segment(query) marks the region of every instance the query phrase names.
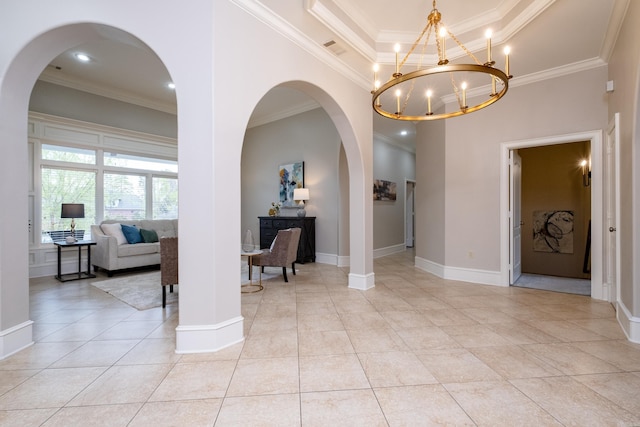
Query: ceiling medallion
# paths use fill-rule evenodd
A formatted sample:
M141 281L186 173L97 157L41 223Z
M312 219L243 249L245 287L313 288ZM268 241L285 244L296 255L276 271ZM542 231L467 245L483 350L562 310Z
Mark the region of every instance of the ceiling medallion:
M495 67L495 63L492 59L491 44L491 30L487 30L487 61L482 63L441 23L441 14L436 7L436 0L433 0L433 9L428 16L427 24L401 61L399 59L401 45L395 45L395 71L387 82L381 85L378 76L379 66L374 64L374 87L372 91L372 105L375 111L381 115L396 120L415 121L445 119L462 115L477 111L494 103L506 94L511 76L509 72L509 47L505 47L505 67L503 71ZM453 94L460 108L447 112L435 113L432 108L432 98L437 97L442 98ZM455 60L450 63L446 53L446 37L451 38L466 55L461 59L470 58L469 64ZM485 87L491 88L488 97L475 104L467 105L467 91L471 88ZM405 74L401 72L403 66L414 52L421 45L421 51L416 70ZM422 65L432 33L435 41L432 54L437 54L438 63L427 67Z

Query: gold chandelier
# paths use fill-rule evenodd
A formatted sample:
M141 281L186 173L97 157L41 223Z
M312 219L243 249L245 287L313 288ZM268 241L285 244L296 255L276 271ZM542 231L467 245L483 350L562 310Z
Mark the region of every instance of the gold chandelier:
M372 91L372 103L374 110L382 116L397 120L412 121L445 119L462 115L477 111L494 103L506 94L511 76L509 72L509 47L505 47L505 67L504 71L494 67L495 63L492 58L491 43L491 30L487 30L487 61L482 63L446 28L441 20L441 14L436 7L436 0L433 0L433 9L428 16L427 24L401 61L399 59L401 45L395 44L395 71L387 82L382 85L378 79L379 64L374 64L374 87ZM449 62L446 52L446 37L452 39L473 63ZM454 96L459 108L450 112L436 113L432 110L432 98ZM467 105L467 91L471 88L486 87L490 88L488 96L475 105ZM403 75L401 69L420 45L422 46L416 70ZM438 63L427 67L422 65L423 58L427 54L429 41L433 33L435 41L432 54L437 54Z

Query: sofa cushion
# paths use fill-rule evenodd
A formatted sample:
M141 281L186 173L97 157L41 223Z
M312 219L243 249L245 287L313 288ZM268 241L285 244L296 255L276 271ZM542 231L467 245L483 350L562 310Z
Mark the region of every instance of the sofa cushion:
M177 237L177 231L175 225L178 222L175 220L141 220L141 228L148 229L156 231L158 238L165 237Z
M104 222L101 226L102 231L107 235L116 238L118 245L128 244L127 240L122 231L121 223L114 223L104 224Z
M142 237L143 242L148 243L154 243L159 241L157 233L154 230L140 229L140 233Z
M159 243L140 243L138 244L127 244L118 246L117 252L119 257L125 257L130 256L151 254L159 252Z
M140 230L134 226L127 225L121 224L122 231L126 239L129 244L133 244L142 243L143 241Z

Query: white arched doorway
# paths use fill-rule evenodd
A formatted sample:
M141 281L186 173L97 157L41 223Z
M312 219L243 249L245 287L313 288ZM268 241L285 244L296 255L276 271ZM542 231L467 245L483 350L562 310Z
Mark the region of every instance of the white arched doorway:
M29 232L22 225L27 217L27 195L34 190L27 187L26 171L30 171L27 138L27 123L30 97L37 79L51 61L65 51L81 44L98 43L108 40L118 44L125 40L145 45L139 39L124 31L110 26L88 23L76 23L55 28L39 34L31 40L10 60L0 86L0 110L2 114L0 129L3 153L12 159L0 172L3 182L12 184L0 188L1 197L16 201L10 210L2 212L2 225L0 229L0 339L0 359L12 354L33 343L32 319L29 310L29 241L24 234Z

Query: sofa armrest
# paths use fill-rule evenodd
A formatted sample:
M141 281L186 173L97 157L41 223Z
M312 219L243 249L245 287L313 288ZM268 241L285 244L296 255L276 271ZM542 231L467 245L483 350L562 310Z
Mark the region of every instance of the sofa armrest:
M112 270L117 268L117 249L118 247L117 238L103 234L92 235L92 237L96 244L95 248L92 252L92 265L108 270Z

